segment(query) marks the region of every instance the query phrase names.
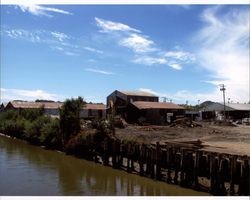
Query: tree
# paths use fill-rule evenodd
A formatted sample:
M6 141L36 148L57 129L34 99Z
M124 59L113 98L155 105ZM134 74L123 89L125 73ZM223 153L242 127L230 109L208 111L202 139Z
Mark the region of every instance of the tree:
M63 145L65 145L70 138L78 134L79 133L81 128L80 123L80 112L82 108L85 103L82 97L78 97L77 99L67 99L63 104L60 110L60 127L62 135Z

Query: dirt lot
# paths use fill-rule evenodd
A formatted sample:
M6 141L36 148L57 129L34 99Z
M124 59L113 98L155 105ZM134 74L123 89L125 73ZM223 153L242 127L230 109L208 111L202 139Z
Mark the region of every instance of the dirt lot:
M119 139L126 140L131 140L144 143L154 143L158 141L162 144L166 142L177 141L189 141L200 140L204 146L203 149L209 151L215 151L235 154L246 155L250 156L250 126L242 125L232 126L220 125L207 122L202 122L200 127L186 127L176 126L172 127L168 126L137 126L129 125L123 129L116 129L116 135Z

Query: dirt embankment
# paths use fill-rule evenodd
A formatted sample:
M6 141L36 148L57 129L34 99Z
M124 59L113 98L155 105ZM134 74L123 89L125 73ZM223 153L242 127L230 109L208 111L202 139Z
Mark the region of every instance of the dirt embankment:
M237 126L232 126L217 124L208 123L202 122L200 126L177 126L179 125L171 126L137 126L129 125L123 129L116 129L116 135L119 139L124 140L129 140L136 141L142 143L154 143L158 141L161 143L170 142L178 142L200 140L204 146L204 150L211 151L215 151L235 154L239 154L246 155L250 156L250 126L239 125Z

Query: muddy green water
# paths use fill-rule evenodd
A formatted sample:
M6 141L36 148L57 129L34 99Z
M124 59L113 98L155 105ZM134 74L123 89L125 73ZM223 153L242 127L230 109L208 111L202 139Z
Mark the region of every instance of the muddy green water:
M65 195L110 195L114 196L119 195L188 195L207 195L206 193L198 192L193 190L182 188L178 186L172 185L131 174L125 172L120 170L115 170L109 167L104 166L70 156L54 151L42 149L41 147L33 146L22 141L1 136L0 137L0 196L13 196L11 195L26 196L31 195L35 196L44 195L42 196Z

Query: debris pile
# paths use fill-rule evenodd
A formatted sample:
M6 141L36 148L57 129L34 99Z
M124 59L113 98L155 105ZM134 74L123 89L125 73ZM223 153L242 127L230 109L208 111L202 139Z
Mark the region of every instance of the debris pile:
M126 119L121 118L123 117L117 116L114 118L114 126L117 128L126 128L128 125L126 121L124 120Z
M194 127L201 127L203 126L199 123L195 122L188 118L180 118L175 120L174 120L172 124L171 123L170 127L179 127L184 128L189 127L193 128Z
M237 127L237 125L236 124L232 124L234 123L230 121L214 121L213 124L215 125L224 126L228 126Z

